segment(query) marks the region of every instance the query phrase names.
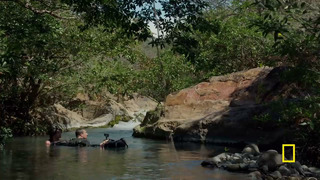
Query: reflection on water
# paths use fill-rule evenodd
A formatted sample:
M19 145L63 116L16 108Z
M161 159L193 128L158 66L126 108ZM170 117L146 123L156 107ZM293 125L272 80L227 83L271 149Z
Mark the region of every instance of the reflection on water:
M91 180L102 179L200 179L235 180L250 179L244 174L234 174L219 170L214 170L201 167L201 162L209 156L222 152L224 147L207 146L190 143L174 144L170 142L136 138L131 137L132 131L126 130L94 129L88 129L89 139L92 144L97 144L103 140L103 133L106 132L110 134L110 138L117 139L124 137L127 141L129 148L125 150L105 150L95 147L67 147L59 146L47 147L45 144L46 137L28 137L16 138L7 143L3 151L0 151L0 175L1 179L76 179L89 179ZM62 135L63 138L68 139L74 137L74 132L67 132Z

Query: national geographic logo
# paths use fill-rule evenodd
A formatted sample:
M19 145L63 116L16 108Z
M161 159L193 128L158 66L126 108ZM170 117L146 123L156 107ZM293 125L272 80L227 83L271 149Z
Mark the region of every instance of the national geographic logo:
M282 162L287 163L294 163L295 161L295 144L283 144L282 147ZM287 151L291 152L292 151L292 159L287 160L285 159L289 157L287 155L287 157L285 156L289 153L286 153L286 151L289 152ZM290 157L291 157L290 153L289 156ZM292 147L292 150L291 149L290 147Z

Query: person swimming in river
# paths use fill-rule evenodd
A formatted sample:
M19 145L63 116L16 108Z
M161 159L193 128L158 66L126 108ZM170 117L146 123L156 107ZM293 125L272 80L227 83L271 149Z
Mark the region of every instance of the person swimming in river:
M55 142L59 141L61 137L62 131L62 130L58 128L54 128L56 129L50 131L49 134L49 138L46 142L47 145L53 144Z
M69 140L68 145L69 146L82 146L80 147L86 146L90 146L90 142L87 140L88 134L85 129L81 128L78 128L75 132L76 138L73 138Z
M98 145L90 145L90 142L87 140L88 134L85 129L80 128L76 130L75 135L76 133L76 138L71 139L68 143L68 146L91 146L95 147L100 146L102 148L108 147L106 146L112 143L109 143L114 140L107 139L107 138Z
M61 140L62 129L58 128L55 129L50 131L49 134L49 140L46 141L46 144L49 145L56 145L75 146L82 146L80 147L86 146L90 146L90 142L87 140L88 134L85 129L81 128L78 128L75 132L76 138L73 138L68 141L64 140ZM105 140L99 144L100 147L104 147L104 145L108 143L109 140L107 139ZM98 145L93 145L96 146Z
M56 129L50 131L49 134L49 140L46 141L46 145L53 145L58 144L63 142L67 142L65 140L61 140L62 129L58 128L54 128Z
M105 134L106 138L104 141L103 141L98 145L90 145L90 142L87 140L88 134L85 129L81 128L80 128L75 131L76 138L73 138L68 141L63 140L59 139L61 138L62 130L60 129L56 129L56 130L49 133L50 138L49 139L46 143L48 145L55 145L74 146L81 146L79 147L91 146L95 147L99 146L102 148L113 148L128 147L128 146L125 140L122 137L121 139L116 141L111 139L108 139L109 134Z

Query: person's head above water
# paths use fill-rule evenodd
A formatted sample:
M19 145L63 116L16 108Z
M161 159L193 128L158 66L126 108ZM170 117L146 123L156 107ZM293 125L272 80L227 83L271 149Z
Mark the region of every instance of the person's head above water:
M54 128L56 129L52 129L49 133L49 141L52 142L59 141L60 137L61 139L62 129L58 128Z
M85 129L81 128L80 128L76 130L75 133L76 137L79 138L87 139L88 134Z

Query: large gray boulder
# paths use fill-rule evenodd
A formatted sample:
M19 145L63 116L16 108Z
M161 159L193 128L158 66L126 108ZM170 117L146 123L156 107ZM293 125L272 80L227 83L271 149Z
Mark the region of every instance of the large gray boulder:
M251 172L249 175L251 178L251 180L262 180L262 176L260 172L258 171L253 171L255 172Z
M283 166L280 166L278 170L281 174L283 176L290 176L291 172L290 169L288 169L285 165L281 165Z
M260 152L258 146L255 144L248 144L250 145L246 145L242 152L243 153L251 154L255 156L256 155L260 154Z
M259 167L267 167L269 171L273 171L277 170L277 168L283 164L282 159L282 155L280 154L275 150L269 150L265 152L261 154L262 155L258 158L257 163Z

